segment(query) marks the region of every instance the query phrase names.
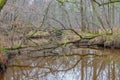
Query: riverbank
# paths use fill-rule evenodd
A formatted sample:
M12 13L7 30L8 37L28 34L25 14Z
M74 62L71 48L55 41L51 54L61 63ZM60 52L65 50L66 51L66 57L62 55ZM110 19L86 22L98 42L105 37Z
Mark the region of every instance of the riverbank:
M95 38L94 38L89 41L90 45L97 45L99 48L99 46L105 48L109 48L120 49L120 34L119 33L115 33L111 35L105 35L99 36Z
M14 47L13 45L10 49L11 45L10 41L6 42L5 43L6 39L5 41L2 35L0 42L1 48L0 46L1 50L0 55L1 55L0 59L1 63L0 62L1 71L3 70L1 69L5 69L7 62L8 59L9 61L9 58L5 58L9 56L6 54L4 53L7 53L3 51L5 51L9 52L9 51L11 48L14 52L14 50L18 50L24 48L30 48L27 50L31 50L32 49L34 51L34 49L42 50L49 49L54 49L58 47L66 46L68 44L73 44L70 46L76 46L78 48L83 47L102 48L100 47L104 48L115 49L120 49L120 34L119 32L115 32L112 34L106 34L105 32L99 33L89 33L77 31L78 33L77 35L76 32L69 30L70 31L66 30L68 31L63 31L62 33L62 31L58 33L58 31L53 32L53 34L51 34L48 32L41 31L36 33L36 34L31 36L31 31L28 35L26 39L23 35L23 38L25 38L25 42L21 45L19 46L17 43L21 42L22 38L22 36L19 37L21 37L20 40L18 39L12 39L16 41L14 41ZM8 55L13 55L11 53ZM3 66L4 64L4 67L2 68L1 66ZM82 37L78 36L81 35ZM20 33L19 35L21 35ZM14 37L16 38L16 36ZM35 50L36 51L38 50Z

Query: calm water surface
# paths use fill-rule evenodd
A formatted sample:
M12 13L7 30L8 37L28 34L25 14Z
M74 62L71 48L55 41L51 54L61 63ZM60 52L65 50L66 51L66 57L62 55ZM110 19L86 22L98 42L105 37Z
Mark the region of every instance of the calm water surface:
M33 52L22 55L18 56L20 57L15 57L10 60L10 65L9 63L8 68L5 74L3 75L2 76L1 80L120 80L120 50L109 50L103 49L99 50L84 48L80 48L78 49L67 49L63 51L59 51L63 53L56 54L50 53L44 55L46 56L39 55L43 53L33 53Z

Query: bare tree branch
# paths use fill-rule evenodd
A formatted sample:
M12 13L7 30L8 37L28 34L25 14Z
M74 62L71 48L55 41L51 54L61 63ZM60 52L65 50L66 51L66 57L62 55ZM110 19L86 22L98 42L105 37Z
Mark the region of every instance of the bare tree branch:
M108 2L102 3L97 2L99 1L94 0L92 0L100 6L106 5L114 3L120 2L120 0L113 0Z

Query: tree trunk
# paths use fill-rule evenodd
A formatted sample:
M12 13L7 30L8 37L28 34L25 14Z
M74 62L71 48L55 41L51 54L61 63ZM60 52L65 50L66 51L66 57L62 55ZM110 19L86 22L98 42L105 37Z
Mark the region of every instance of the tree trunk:
M8 1L6 0L0 0L0 12L6 3Z

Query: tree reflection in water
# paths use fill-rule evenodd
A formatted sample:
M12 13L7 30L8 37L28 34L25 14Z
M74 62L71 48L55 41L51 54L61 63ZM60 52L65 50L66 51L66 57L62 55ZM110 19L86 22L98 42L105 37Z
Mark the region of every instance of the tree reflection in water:
M120 63L119 50L101 50L85 49L81 48L79 49L73 49L72 52L68 53L62 53L58 55L50 54L46 54L45 56L37 55L34 53L34 55L21 55L10 60L10 63L6 73L4 75L4 80L120 80L120 66L119 68ZM91 52L92 50L92 54Z

